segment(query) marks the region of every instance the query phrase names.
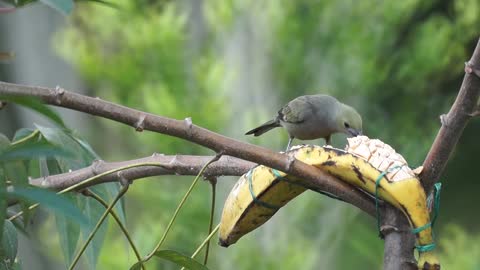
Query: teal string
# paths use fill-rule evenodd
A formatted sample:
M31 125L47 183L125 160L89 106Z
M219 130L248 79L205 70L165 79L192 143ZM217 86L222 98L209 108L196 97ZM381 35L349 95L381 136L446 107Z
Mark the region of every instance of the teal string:
M251 195L254 202L266 208L268 208L274 210L279 210L277 209L281 208L276 206L260 200L257 198L253 190L252 175L252 168L247 174L247 178L249 182L249 190Z
M442 184L439 182L434 185L434 191L433 200L434 204L432 221L429 223L425 225L418 228L413 229L412 231L415 235L416 234L428 228L428 227L432 227L432 237L434 237L433 231L433 227L439 213L440 201L440 193ZM429 244L423 245L415 245L416 249L420 252L424 252L433 250L436 246L434 242ZM432 200L428 200L428 206L430 209L432 201Z
M380 173L375 182L375 204L376 212L377 224L377 228L379 232L381 231L380 218L379 199L378 193L378 189L381 179L388 173L396 169L399 169L403 167L405 165L396 165L398 166L394 166Z
M432 237L433 235L433 226L439 214L440 200L441 183L436 183L434 186L434 199L433 197L434 205L434 213L431 222L424 225L420 227L412 229L412 233L417 234L426 229L432 226ZM396 169L400 169L403 165L400 166L395 166L384 171L378 176L375 182L375 202L377 221L377 228L380 233L380 219L379 204L378 189L381 179L388 173ZM434 243L423 245L416 245L415 248L420 252L425 252L430 251L436 248L436 244ZM428 200L429 208L433 200Z
M433 250L436 248L436 244L434 243L429 243L431 244L421 245L415 245L415 248L420 252L425 252Z
M420 227L412 229L412 233L416 234L432 226L432 225L431 221L430 223L428 223Z

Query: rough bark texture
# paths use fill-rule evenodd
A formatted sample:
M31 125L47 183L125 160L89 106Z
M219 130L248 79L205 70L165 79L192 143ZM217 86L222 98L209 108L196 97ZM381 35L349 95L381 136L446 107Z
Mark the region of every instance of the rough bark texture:
M384 270L416 270L417 266L415 260L413 250L415 240L411 232L411 228L405 216L397 209L389 205L386 205L384 213L382 216L382 221L381 232L384 237L385 244L384 245Z
M79 183L89 178L120 168L137 164L155 163L159 166L143 166L126 169L121 171L121 177L128 180L137 180L146 177L164 175L197 175L201 169L214 156L173 155L175 156L157 154L151 155L153 156L138 159L118 162L107 162L100 160L95 161L92 165L81 169L70 172L33 179L29 180L31 184L40 187L60 190ZM251 162L228 156L222 156L219 160L209 165L202 175L207 178L211 176L241 176L257 164ZM81 187L83 188L95 185L101 183L118 181L118 177L117 173L112 173L100 177L95 181L89 183Z

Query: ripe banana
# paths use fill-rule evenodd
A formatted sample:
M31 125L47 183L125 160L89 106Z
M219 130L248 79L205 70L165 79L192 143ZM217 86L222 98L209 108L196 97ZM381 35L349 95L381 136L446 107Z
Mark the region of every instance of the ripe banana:
M287 154L303 162L320 168L342 180L372 194L377 190L379 198L390 203L405 214L413 228L418 228L430 223L430 218L426 203L426 197L423 187L414 173L407 165L406 161L389 146L378 140L371 140L364 136L348 138L348 147L344 150L329 147L309 146L300 146L292 148ZM225 203L220 224L220 245L227 247L235 242L245 234L255 229L270 219L281 207L306 190L294 177L289 176L284 173L262 165L258 165L240 178L231 191ZM420 251L418 262L419 269L440 269L440 264L433 250ZM428 226L416 234L418 245L425 246L433 243L432 229Z

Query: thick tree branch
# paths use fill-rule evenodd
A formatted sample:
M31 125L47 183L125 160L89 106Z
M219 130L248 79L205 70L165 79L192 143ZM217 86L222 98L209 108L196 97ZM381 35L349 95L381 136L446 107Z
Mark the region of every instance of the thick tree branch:
M374 211L374 206L370 197L362 192L326 173L319 169L287 156L256 145L240 142L194 125L189 117L182 121L155 115L105 101L67 91L59 87L53 89L49 88L29 86L0 82L0 95L23 97L36 97L48 104L71 109L106 118L132 126L138 131L148 130L184 139L212 149L216 152L261 164L274 168L298 177L307 185L314 185L320 190L332 194L372 215Z
M404 214L403 214L397 209L387 204L382 221L381 232L384 237L384 270L414 270L418 269L414 256L413 249L415 243L415 239L411 231L411 228Z
M466 63L465 70L466 73L463 80L460 90L454 103L447 115L441 115L442 125L437 135L423 164L423 170L420 176L422 182L427 192L431 191L433 186L438 180L443 171L454 148L462 134L465 127L472 116L476 112L480 91L480 62L480 38L470 60Z

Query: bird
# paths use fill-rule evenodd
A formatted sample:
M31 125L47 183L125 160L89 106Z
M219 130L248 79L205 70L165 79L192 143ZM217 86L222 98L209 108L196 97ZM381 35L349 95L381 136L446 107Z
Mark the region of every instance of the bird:
M362 135L362 119L359 113L353 108L339 101L335 98L331 96L322 94L306 95L297 97L289 102L279 110L277 116L273 119L245 133L245 135L250 135L259 136L274 128L279 127L285 128L289 135L288 145L286 150L288 151L294 138L302 140L309 140L321 138L325 139L327 145L331 145L331 135L335 133L344 133L351 136L355 136Z

